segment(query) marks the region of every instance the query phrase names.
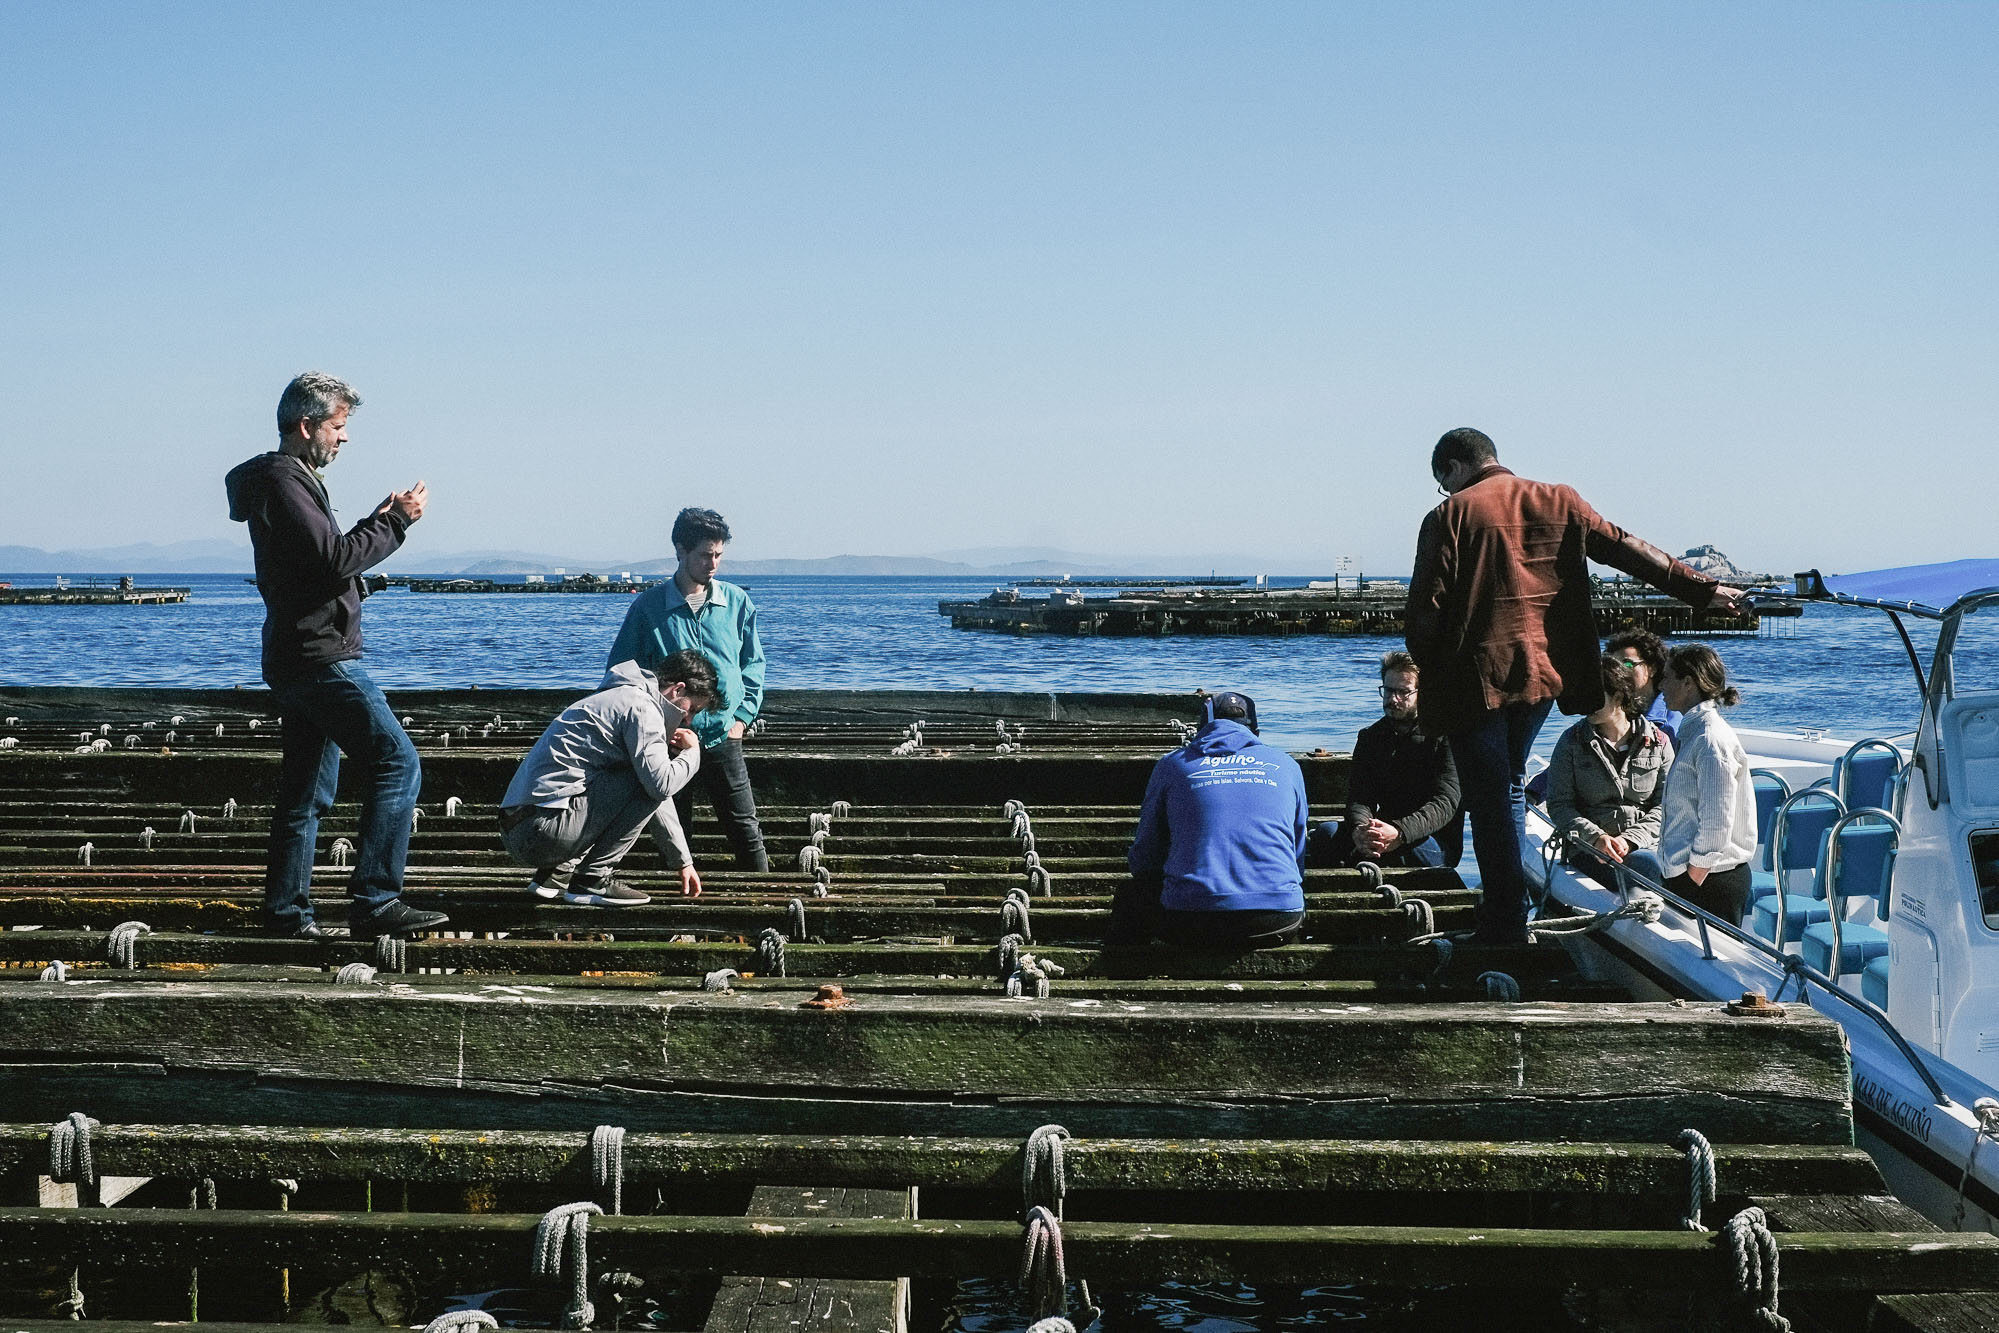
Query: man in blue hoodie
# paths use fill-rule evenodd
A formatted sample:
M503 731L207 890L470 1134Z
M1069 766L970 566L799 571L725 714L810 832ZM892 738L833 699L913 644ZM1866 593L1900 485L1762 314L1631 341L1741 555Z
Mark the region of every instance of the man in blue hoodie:
M309 893L319 821L333 806L342 751L361 769L364 782L355 866L348 885L352 928L358 937L419 933L446 924L445 914L411 908L400 899L421 772L417 752L380 691L361 667L361 574L399 549L409 526L423 516L428 498L423 481L386 499L343 534L320 473L346 444L348 416L362 401L349 385L330 375L309 371L294 378L282 393L277 413L281 447L237 465L225 478L231 519L249 524L259 591L267 609L262 635L262 672L283 722L283 757L271 827L265 886L265 927L275 934L320 940L333 933L316 924Z
M1132 879L1115 897L1106 945L1140 944L1156 936L1189 947L1256 948L1282 944L1303 921L1302 863L1310 824L1302 770L1290 755L1258 740L1254 700L1231 690L1209 700L1206 720L1189 743L1159 759L1150 779L1128 861Z

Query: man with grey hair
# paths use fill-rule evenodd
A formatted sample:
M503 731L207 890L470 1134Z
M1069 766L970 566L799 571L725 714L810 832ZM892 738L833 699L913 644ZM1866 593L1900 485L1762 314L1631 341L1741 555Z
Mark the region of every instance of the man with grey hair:
M267 609L262 635L262 672L283 722L283 756L268 853L265 887L265 926L274 934L319 940L336 934L316 924L309 893L319 821L333 806L342 751L363 771L365 784L355 864L348 886L353 934L363 938L421 932L446 924L445 914L411 908L400 898L421 773L417 752L380 691L360 666L362 573L395 552L428 503L424 482L389 496L343 534L320 474L347 442L347 419L362 399L349 385L330 375L307 371L287 384L278 407L279 449L253 457L227 474L231 519L249 524L259 590Z

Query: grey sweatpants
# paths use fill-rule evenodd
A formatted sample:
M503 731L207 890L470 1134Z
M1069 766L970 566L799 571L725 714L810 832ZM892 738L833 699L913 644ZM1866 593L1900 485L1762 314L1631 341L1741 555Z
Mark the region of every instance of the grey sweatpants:
M503 840L511 856L539 872L556 871L570 872L579 883L597 883L610 875L663 805L644 790L630 771L598 773L584 792L570 798L567 807L538 807L530 816L503 833Z

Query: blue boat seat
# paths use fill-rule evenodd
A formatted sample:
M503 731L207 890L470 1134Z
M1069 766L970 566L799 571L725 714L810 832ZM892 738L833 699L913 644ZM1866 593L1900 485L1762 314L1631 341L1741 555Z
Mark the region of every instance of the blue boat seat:
M1841 795L1849 810L1868 808L1889 809L1893 781L1900 768L1900 756L1884 748L1872 747L1841 757L1834 765L1833 786Z
M1862 995L1867 1001L1885 1010L1888 1003L1888 989L1890 958L1885 954L1870 961L1862 971Z
M1888 935L1879 929L1846 921L1841 927L1841 954L1839 971L1843 976L1864 971L1867 965L1876 959L1885 959L1889 948ZM1822 972L1830 971L1832 952L1832 922L1828 919L1806 927L1802 937L1801 957L1806 964Z
M1784 898L1786 915L1784 936L1787 942L1797 942L1809 925L1829 920L1829 905L1821 899L1805 894L1786 894ZM1752 929L1759 937L1775 941L1777 898L1773 883L1771 892L1754 900L1752 911Z
M1774 817L1789 792L1781 778L1772 773L1756 772L1752 774L1752 788L1754 796L1757 822L1757 841L1760 867L1764 872L1771 870L1771 845ZM1775 892L1774 881L1766 888L1758 886L1757 892Z

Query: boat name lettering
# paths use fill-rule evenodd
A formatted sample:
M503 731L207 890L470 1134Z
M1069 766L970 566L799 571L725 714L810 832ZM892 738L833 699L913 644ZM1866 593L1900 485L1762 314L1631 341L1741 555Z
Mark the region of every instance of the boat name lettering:
M1927 920L1927 905L1925 900L1904 894L1895 905L1909 911L1918 918Z
M1933 1121L1930 1110L1896 1096L1891 1092L1865 1076L1856 1074L1854 1078L1855 1092L1860 1099L1895 1125L1927 1144L1931 1136Z

